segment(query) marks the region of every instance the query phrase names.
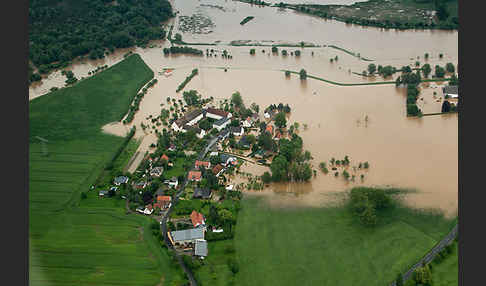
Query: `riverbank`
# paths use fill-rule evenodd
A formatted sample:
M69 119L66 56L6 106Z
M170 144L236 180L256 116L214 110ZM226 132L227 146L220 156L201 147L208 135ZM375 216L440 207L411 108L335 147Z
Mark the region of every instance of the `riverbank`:
M354 24L364 26L373 26L388 29L434 29L457 30L459 26L458 22L457 1L448 1L445 5L446 9L450 15L444 20L439 20L436 14L436 8L432 1L428 2L422 2L406 0L371 0L364 2L358 2L351 5L329 5L301 4L275 4L274 6L282 7L294 10L303 13L328 19L332 19L344 22L348 24Z

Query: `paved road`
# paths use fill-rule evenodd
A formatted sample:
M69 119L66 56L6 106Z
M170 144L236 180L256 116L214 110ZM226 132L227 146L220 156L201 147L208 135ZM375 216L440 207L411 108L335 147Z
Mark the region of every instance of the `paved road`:
M418 262L411 267L403 276L404 282L405 282L410 279L413 278L413 274L416 268L421 267L423 263L428 263L432 261L439 252L443 250L446 246L453 242L453 241L456 237L458 233L458 224L456 224L452 230L435 246ZM396 286L396 281L394 281L389 285L392 286Z
M167 230L167 221L171 211L173 210L173 208L177 203L180 197L184 191L189 182L186 175L184 182L180 185L179 190L176 194L170 208L169 209L162 218L160 226L161 228L161 232L164 236L164 240L167 246L174 251L178 262L184 271L187 275L192 286L197 286L197 283L192 272L184 263L181 256L177 254L175 250L168 237ZM208 144L203 151L199 154L198 159L204 158L211 148L217 143L218 139L217 137L214 137L209 140Z

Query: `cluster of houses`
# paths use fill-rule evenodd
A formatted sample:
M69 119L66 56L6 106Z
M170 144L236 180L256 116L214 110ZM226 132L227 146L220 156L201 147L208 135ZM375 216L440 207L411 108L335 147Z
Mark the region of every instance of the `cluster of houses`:
M190 215L191 221L193 228L190 229L173 231L168 233L168 237L172 244L173 245L185 249L194 249L194 255L202 258L206 257L208 253L208 249L207 242L204 238L205 233L207 230L204 217L202 214L194 210Z

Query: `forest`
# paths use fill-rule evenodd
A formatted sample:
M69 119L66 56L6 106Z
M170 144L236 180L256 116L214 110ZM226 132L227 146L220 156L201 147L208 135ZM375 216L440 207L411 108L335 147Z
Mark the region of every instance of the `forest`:
M150 40L163 39L166 34L161 23L174 16L170 3L166 0L118 0L114 1L106 0L31 0L29 4L29 60L37 69L39 74L45 74L54 69L64 67L71 61L79 56L87 56L91 59L103 58L107 52L113 52L115 48L125 48L133 46L145 46ZM39 75L29 70L29 81L41 80Z

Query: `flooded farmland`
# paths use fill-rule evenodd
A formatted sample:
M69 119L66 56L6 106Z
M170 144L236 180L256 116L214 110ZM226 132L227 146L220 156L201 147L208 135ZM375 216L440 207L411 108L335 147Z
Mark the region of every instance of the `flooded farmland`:
M299 122L305 149L312 152L314 168L322 161L349 156L352 164L367 161L371 164L362 182L348 183L343 178L318 172L316 177L306 184L275 184L265 191L271 193L273 200L291 201L309 205L321 205L340 192L354 185L386 185L415 189L419 192L407 196L407 202L414 206L439 208L452 215L457 211L458 183L458 126L457 115L431 116L420 118L406 118L405 90L394 85L340 86L312 79L302 82L293 74L287 79L282 70L298 71L303 67L309 74L340 83L364 83L384 80L380 78L367 78L353 74L365 70L368 64L401 66L412 65L417 61L424 63L424 53L430 53L428 63L432 66L458 62L458 33L449 31L399 31L357 26L300 14L290 10L257 6L239 2L218 0L214 1L175 1L174 5L180 16L203 15L214 23L209 34L177 31L179 18L175 20L175 33L180 32L185 42L221 43L215 46L193 46L200 49L227 50L233 59L212 58L189 56L163 56L162 48L169 45L167 41L155 43L153 48L133 48L154 71L158 82L145 96L133 121L126 127L137 126L137 136L146 138L140 148L146 148L157 139L149 132L143 132L140 123L148 124L148 115L158 116L167 97L182 99L182 93L175 93L176 88L195 67L200 73L188 83L184 90L197 89L204 97L229 98L233 92L239 91L247 105L256 102L262 110L270 104L282 102L291 105L292 113L289 123ZM268 44L308 42L322 46L315 48L278 48L290 51L301 50L302 56L271 55L269 47L256 47L256 55L249 55L249 47L234 47L227 44L238 40L250 40ZM421 85L421 95L425 98L417 103L425 113L439 112L441 102L437 102L433 92L441 94L440 85ZM110 66L123 59L124 50L108 56L103 61L78 63L70 67L79 79L98 66L106 64ZM65 78L59 71L52 74L40 84L29 89L29 99L46 94L52 86L63 86ZM105 131L120 135L126 129L116 124L106 126ZM340 50L325 45L335 45L373 60L368 62ZM175 69L170 77L159 75L159 71L168 67ZM238 23L249 14L256 18L242 26ZM225 9L210 7L202 4L219 6ZM248 172L252 172L252 166L245 166ZM439 60L438 53L443 53L444 57ZM338 55L338 61L329 62ZM252 173L260 173L260 168ZM309 127L304 131L303 124Z

